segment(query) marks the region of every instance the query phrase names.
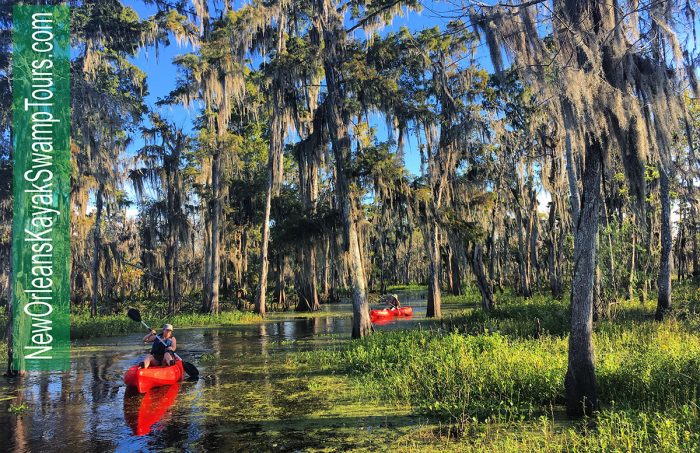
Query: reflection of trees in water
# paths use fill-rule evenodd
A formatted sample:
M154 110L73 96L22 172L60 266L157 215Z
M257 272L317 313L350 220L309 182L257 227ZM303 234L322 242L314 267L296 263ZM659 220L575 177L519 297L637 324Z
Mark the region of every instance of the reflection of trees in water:
M262 360L261 372L263 376L263 380L261 386L264 404L271 408L274 408L274 400L273 383L270 374L270 369L269 365L270 361L269 346L269 336L267 333L267 328L266 323L260 323L260 356ZM273 414L269 414L270 417Z
M93 439L98 438L105 422L102 417L100 412L101 406L99 404L112 401L110 397L110 391L111 383L106 379L105 372L114 362L114 354L98 353L92 355L88 360L88 367L90 371L89 391L90 399L90 415L89 420L86 416L85 421Z
M321 319L317 317L313 317L315 318L312 318L313 322L313 331L314 335L316 335L322 332L322 326Z
M214 358L213 362L218 363L221 358L221 341L219 337L219 329L211 329L213 330L206 331L203 336L205 347ZM207 376L208 384L215 387L219 385L221 369L220 367L215 367Z

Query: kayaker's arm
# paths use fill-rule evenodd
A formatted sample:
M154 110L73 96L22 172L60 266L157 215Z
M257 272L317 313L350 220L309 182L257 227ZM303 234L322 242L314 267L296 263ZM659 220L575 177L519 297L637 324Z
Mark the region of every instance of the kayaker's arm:
M173 337L171 339L171 345L168 349L172 351L173 353L176 349L176 339L177 338Z
M152 331L143 338L143 342L146 343L155 341L156 334L155 330L150 330Z

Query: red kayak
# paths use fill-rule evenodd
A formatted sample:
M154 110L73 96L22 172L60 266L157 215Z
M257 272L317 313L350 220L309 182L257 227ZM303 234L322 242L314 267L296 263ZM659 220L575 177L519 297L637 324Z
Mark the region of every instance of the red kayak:
M393 317L393 314L387 309L380 309L378 310L370 310L370 316L372 320L377 319L389 318Z
M156 366L145 369L134 366L128 369L124 376L124 382L127 386L136 387L139 393L145 393L152 388L155 387L174 384L182 380L184 376L184 371L182 361L178 360L175 365L169 366Z
M168 387L161 387L150 390L144 396L137 393L135 387L128 387L125 395L124 404L124 414L127 425L131 428L134 435L139 436L150 434L152 426L161 420L167 411L174 403L179 392L180 385L177 383Z
M376 323L376 322L385 320L389 320L394 317L403 317L412 316L413 311L411 307L408 306L397 309L387 309L371 310L370 313L371 321Z
M412 307L408 306L404 306L406 307L402 307L397 310L390 310L394 316L412 316L413 312Z

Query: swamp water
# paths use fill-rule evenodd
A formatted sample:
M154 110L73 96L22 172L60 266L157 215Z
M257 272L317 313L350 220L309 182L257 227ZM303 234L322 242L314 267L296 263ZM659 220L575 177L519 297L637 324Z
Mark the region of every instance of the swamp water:
M340 304L324 306L323 312L300 318L293 313L276 313L263 323L215 328L176 329L176 334L183 358L195 364L201 372L199 381L184 381L177 389L163 388L144 397L127 390L122 380L124 371L139 360L147 349L141 345L142 334L77 341L73 344L71 370L65 373L33 373L15 381L0 380L0 450L13 452L36 451L282 451L328 451L387 448L422 422L406 408L363 400L346 377L321 370L303 369L290 359L294 353L341 345L348 340L351 330L350 305ZM412 320L400 320L377 328L383 330L415 326L424 316L425 305L404 297L416 310Z

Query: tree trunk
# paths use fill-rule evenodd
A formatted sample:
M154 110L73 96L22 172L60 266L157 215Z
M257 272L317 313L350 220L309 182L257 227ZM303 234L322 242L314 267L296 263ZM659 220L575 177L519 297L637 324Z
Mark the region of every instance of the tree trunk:
M488 270L489 279L493 282L495 278L495 265L497 260L496 253L496 221L495 217L496 213L496 207L493 208L492 214L492 218L490 224L490 233L487 239Z
M550 205L550 209L548 221L549 230L548 249L548 261L550 276L550 287L554 298L559 299L563 296L563 288L561 280L561 273L559 259L559 255L557 235L557 224L556 217L557 203L555 198L553 197Z
M345 60L345 46L346 34L342 19L332 3L327 0L317 0L322 25L325 48L324 65L327 88L328 115L327 122L335 158L336 193L343 221L344 251L349 254L350 282L352 289L353 311L353 323L352 338L361 338L372 332L366 289L366 283L355 217L355 199L350 190L347 171L347 167L351 158L350 141L348 125L350 123L347 113L342 111L345 97L341 86L342 80L339 71Z
M322 286L321 290L323 299L325 301L329 301L330 297L330 273L331 265L330 267L331 257L331 239L327 235L324 239L324 255L322 277Z
M576 168L573 155L570 133L567 130L565 139L566 155L567 159L566 164L570 195L570 202L572 213L572 221L575 229L578 224L578 220L580 211L580 199L578 190ZM564 109L565 114L569 110Z
M204 279L202 291L203 295L202 300L202 312L211 312L210 301L211 277L212 252L211 245L211 204L209 204L208 212L204 212Z
M380 286L379 290L381 294L386 293L386 280L385 275L386 271L385 266L386 268L385 249L386 249L385 244L385 233L382 229L382 237L379 244L380 266L379 264L380 274ZM394 257L396 257L396 253L394 253Z
M212 190L211 211L211 261L210 265L211 269L211 273L208 291L209 297L207 305L211 314L219 314L219 296L220 274L220 221L221 207L220 192L221 154L218 150L213 157L212 172Z
M427 237L425 238L428 248L427 250L430 260L428 282L428 296L426 313L426 317L430 317L441 318L441 294L439 273L440 271L440 260L439 239L438 235L439 231L437 222L432 221L427 230Z
M528 266L529 272L529 278L530 284L536 288L539 283L539 256L537 246L539 231L538 202L536 196L536 192L533 188L530 192L531 201L530 214L528 221L528 230L527 235L529 252L528 256L529 262Z
M91 316L97 316L97 304L99 288L99 270L101 255L101 224L103 205L104 184L100 181L96 195L96 208L95 223L93 233L94 248L92 270L92 286L91 309Z
M698 234L696 225L697 219L695 205L695 200L693 200L690 211L691 215L691 222L689 228L691 237L692 249L692 276L696 277L700 275L699 261L698 256L698 242L697 238Z
M637 240L636 224L636 220L634 216L632 216L631 221L632 230L631 233L631 239L629 272L629 276L627 284L627 299L630 300L634 297L636 277L635 274L637 264L636 260L637 248L636 244Z
M592 334L594 285L596 265L596 242L599 224L599 214L601 198L602 148L600 143L593 138L589 138L590 142L586 146L586 159L583 177L583 195L581 201L581 207L575 232L574 255L574 272L572 284L571 311L571 333L569 338L568 367L565 383L567 414L574 416L590 415L598 406L596 387Z
M452 284L452 295L458 296L462 294L461 288L462 284L461 279L461 273L459 263L459 256L454 252L450 254L450 268Z
M176 277L175 262L175 250L177 239L174 233L173 219L169 223L168 224L167 240L165 261L168 303L168 314L172 315L175 311L176 301L175 281ZM171 185L168 186L167 207L168 215L172 218L175 216L173 195Z
M473 272L476 278L476 282L482 297L482 308L486 311L490 311L495 305L493 294L492 283L486 274L483 262L483 255L481 246L475 243L471 253L470 264Z
M280 255L277 260L277 274L274 295L275 304L279 307L283 308L286 312L287 308L287 305L285 286L285 261L284 257Z
M350 273L353 292L353 325L352 338L361 338L372 332L372 326L369 314L369 307L367 299L364 273L355 224L353 219L348 219L348 215L344 215L344 222L348 228L350 261ZM350 220L349 224L346 223Z
M516 209L516 225L518 237L518 254L519 276L519 295L527 298L531 296L530 273L529 262L530 264L530 256L527 250L527 239L524 231L525 227L521 210L519 203Z
M300 144L297 155L297 160L299 168L299 190L305 215L314 216L316 212L316 206L318 195L318 182L316 156L316 147L321 140L317 137L321 136L320 125L314 122L315 129L309 137ZM300 248L300 259L301 267L299 275L298 302L295 311L316 311L320 309L318 283L316 243L319 238L311 237L302 241Z
M14 376L16 372L12 365L13 357L13 293L14 289L13 280L12 257L10 260L9 265L10 267L8 275L8 297L6 305L6 320L7 322L5 332L5 337L7 345L7 361L6 376Z
M658 278L658 299L655 319L661 321L671 306L671 258L672 242L671 217L670 181L668 168L664 165L660 165L660 190L661 212L661 249L660 266Z
M298 291L299 299L295 311L301 312L306 311L316 311L320 310L320 305L318 295L318 291L316 279L316 250L313 244L310 240L308 245L303 249L300 257L301 265L300 287Z
M173 312L176 312L180 310L180 296L181 292L180 287L180 280L179 257L179 241L176 237L173 247L174 248L173 255L173 267L172 265L173 273L172 279L173 293L173 297L172 302L173 308Z
M273 194L279 194L278 183L282 176L282 164L284 140L284 103L281 76L278 69L272 79L271 99L272 109L270 124L270 137L268 161L268 182L265 205L264 218L262 227L261 266L259 285L255 305L255 312L262 316L266 316L266 293L268 281L268 254L270 234L270 221L271 201ZM280 55L285 50L285 19L282 17L277 25L278 29L277 51Z
M412 284L411 277L411 273L410 269L412 261L413 245L413 234L412 231L409 235L408 244L405 261L403 280L404 278L404 284Z
M452 261L452 251L448 244L447 246L444 247L444 254L441 250L441 263L444 263L444 269L441 268L441 281L445 281L447 287L448 293L452 294L453 288L453 283L451 270L450 265Z
M273 186L272 164L268 165L268 184L266 194L262 231L261 256L261 266L259 284L255 302L255 306L254 311L264 317L266 314L266 294L268 275L268 249L270 230L270 222L271 202ZM270 163L272 159L270 156Z

